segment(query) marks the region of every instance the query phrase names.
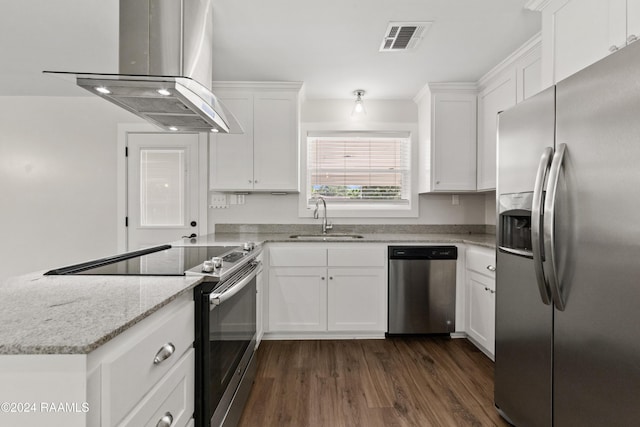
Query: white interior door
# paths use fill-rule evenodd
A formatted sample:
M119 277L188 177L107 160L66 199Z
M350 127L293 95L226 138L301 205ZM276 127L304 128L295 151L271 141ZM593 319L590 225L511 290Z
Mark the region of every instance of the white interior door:
M127 133L128 159L127 164L127 250L130 251L155 245L168 243L193 234L200 235L199 200L199 179L198 162L199 134Z

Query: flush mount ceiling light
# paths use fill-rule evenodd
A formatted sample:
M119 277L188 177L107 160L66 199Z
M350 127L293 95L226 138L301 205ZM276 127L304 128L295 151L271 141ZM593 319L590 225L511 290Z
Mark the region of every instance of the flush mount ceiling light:
M357 97L356 98L353 109L351 114L352 116L361 115L366 115L366 112L362 98L363 95L364 97L365 91L361 89L360 89L353 91L353 95Z

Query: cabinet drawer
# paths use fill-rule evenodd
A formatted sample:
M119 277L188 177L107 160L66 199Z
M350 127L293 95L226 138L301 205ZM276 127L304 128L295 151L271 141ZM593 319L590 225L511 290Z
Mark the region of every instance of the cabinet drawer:
M346 248L328 248L328 265L331 267L384 267L385 263L385 249L382 247L362 247L353 246Z
M269 250L270 266L290 266L294 267L327 266L327 252L326 248L303 247L295 245L291 247L274 247Z
M145 397L140 403L126 418L120 426L125 427L155 427L164 416L173 419L171 425L180 426L186 425L192 417L194 409L195 350L191 349L187 353Z
M160 379L176 365L184 353L193 346L194 336L194 301L188 301L178 307L174 311L141 332L139 341L132 346L124 348L111 359L103 364L102 372L103 386L103 406L110 420L109 425L113 425L120 421ZM154 364L154 360L164 346L173 346L174 350L172 354L165 359Z
M496 264L495 259L495 253L489 249L483 250L473 248L466 251L466 268L492 278L495 278L495 268Z

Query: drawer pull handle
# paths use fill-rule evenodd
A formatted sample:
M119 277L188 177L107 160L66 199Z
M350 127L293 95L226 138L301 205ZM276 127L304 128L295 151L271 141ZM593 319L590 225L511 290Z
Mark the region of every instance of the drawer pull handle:
M173 423L173 417L171 413L167 412L158 422L156 426L157 427L170 427Z
M157 365L167 359L173 354L175 350L175 346L171 343L166 343L157 353L153 361L154 364Z
M495 272L496 271L496 267L492 265L488 265L487 264L486 269L492 272Z

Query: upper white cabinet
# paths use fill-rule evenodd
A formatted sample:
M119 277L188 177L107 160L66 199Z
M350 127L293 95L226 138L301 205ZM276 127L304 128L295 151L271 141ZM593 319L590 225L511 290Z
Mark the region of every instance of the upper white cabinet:
M237 118L244 130L244 134L222 134L212 135L210 145L210 191L298 191L298 151L299 95L301 84L297 83L218 82L214 82L214 90L218 97Z
M496 153L498 113L516 104L516 73L509 70L480 92L478 96L478 145L477 154L478 158L477 171L477 190L490 190L496 188Z
M542 87L547 87L567 77L636 40L640 34L640 0L552 0L533 10L542 10L542 35L543 39L542 52Z
M416 100L419 110L420 132L420 192L449 192L472 191L476 190L476 154L477 92L475 83L439 83L430 85Z
M495 190L496 186L496 157L498 114L540 91L541 87L540 80L541 61L540 46L540 36L538 35L530 40L494 68L479 80L478 109L477 177L477 191Z

